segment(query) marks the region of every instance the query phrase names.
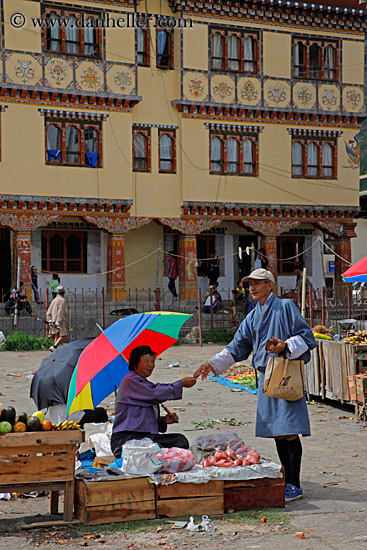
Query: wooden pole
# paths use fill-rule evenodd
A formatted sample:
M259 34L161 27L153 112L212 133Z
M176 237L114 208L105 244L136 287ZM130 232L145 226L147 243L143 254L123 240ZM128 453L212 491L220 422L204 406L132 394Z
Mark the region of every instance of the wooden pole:
M306 273L307 271L305 266L303 269L302 288L302 293L301 312L301 313L304 319L305 317L306 297Z
M202 318L201 299L201 289L199 286L198 291L198 309L199 329L199 342L201 348L203 344L202 339Z

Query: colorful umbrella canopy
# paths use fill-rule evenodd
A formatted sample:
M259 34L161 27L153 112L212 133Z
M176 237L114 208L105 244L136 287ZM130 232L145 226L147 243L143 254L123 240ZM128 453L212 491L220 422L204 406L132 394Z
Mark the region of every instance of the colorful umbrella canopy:
M367 282L367 256L357 262L345 271L342 275L345 282Z
M67 414L86 409L93 409L107 396L118 389L122 380L129 372L128 364L131 350L137 346L148 345L158 355L177 342L180 330L185 321L193 315L169 312L151 312L128 316L114 323L89 344L81 354L70 383L67 405Z

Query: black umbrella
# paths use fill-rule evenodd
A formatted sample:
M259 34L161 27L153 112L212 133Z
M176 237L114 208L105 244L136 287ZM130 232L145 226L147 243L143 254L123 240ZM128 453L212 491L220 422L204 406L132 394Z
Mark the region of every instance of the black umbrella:
M34 401L38 410L46 408L53 405L62 404L66 404L67 400L70 381L80 355L85 348L93 341L93 338L88 338L73 341L68 344L61 346L43 360L40 367L33 377L30 390L30 396Z

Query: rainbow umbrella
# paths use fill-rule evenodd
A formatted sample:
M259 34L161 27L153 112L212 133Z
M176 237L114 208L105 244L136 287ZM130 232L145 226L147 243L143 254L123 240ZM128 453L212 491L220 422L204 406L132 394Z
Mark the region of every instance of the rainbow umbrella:
M67 415L80 410L93 409L107 396L118 389L122 380L129 372L128 366L131 350L139 345L148 345L158 355L177 342L180 330L183 324L193 315L169 312L151 312L128 316L117 321L105 330L84 349L80 356L70 382L67 405Z
M345 282L367 282L367 256L366 256L347 269L342 275Z

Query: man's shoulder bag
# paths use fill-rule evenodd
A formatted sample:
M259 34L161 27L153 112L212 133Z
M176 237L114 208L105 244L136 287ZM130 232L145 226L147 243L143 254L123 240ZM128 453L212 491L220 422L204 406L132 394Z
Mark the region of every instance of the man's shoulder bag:
M263 392L270 397L278 398L293 401L300 399L304 396L304 363L300 360L291 360L281 357L270 357L266 366Z

